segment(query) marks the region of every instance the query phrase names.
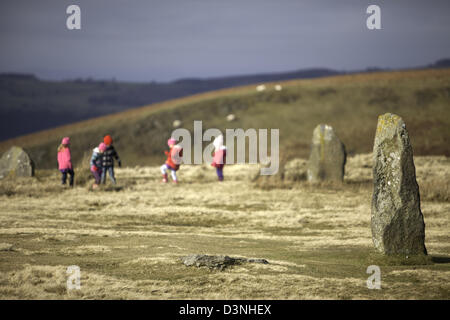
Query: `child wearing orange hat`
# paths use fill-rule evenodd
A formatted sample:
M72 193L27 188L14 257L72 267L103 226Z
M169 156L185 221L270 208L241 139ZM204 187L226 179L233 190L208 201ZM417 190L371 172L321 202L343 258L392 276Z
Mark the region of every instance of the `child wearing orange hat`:
M160 167L163 177L162 183L168 183L168 176L167 171L169 170L171 173L172 179L174 183L178 183L178 178L177 180L176 172L179 168L181 163L182 151L183 153L182 146L176 145L176 141L173 137L168 140L168 145L170 149L169 151L165 151L167 158L166 163Z
M116 181L114 173L114 159L116 159L118 163L119 167L121 167L121 161L118 154L115 149L113 145L113 141L111 136L110 135L106 135L103 140L104 140L104 143L107 147L105 151L102 156L102 165L103 169L101 177L101 184L105 184L106 180L106 176L109 172L109 176L113 184L116 184Z

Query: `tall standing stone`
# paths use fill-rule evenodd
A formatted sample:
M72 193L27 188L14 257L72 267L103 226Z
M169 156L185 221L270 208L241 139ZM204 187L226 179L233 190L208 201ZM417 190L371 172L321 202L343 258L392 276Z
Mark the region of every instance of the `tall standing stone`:
M324 124L320 124L314 129L313 134L310 157L309 158L307 170L307 180L311 182L327 181L342 182L344 177L346 158L346 153L344 144L339 139L331 126Z
M385 254L426 254L425 241L425 226L423 217L420 207L419 189L416 180L412 149L406 127L401 117L388 113L380 116L379 115L373 151L374 163L373 171L374 187L372 201L372 212L371 219L372 237L375 248Z
M8 176L15 177L30 177L34 175L34 164L29 156L23 149L19 147L13 146L13 147L3 154L3 155L0 159L0 179L4 178Z

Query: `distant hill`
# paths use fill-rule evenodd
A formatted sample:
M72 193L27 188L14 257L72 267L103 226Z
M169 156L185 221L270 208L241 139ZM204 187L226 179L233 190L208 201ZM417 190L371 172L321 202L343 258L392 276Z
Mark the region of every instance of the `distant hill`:
M0 141L21 135L38 131L103 115L119 112L130 108L213 90L263 82L285 80L300 78L312 78L340 74L336 71L325 69L311 69L285 73L263 74L206 79L183 79L168 83L131 83L112 81L103 81L88 79L82 79L67 81L47 81L38 79L34 75L20 74L0 74Z
M381 72L341 75L322 78L271 82L266 84L267 91L257 93L254 85L224 89L171 100L92 119L0 142L0 154L15 144L27 149L39 168L54 168L57 147L62 137L70 135L72 142L72 154L76 164L97 145L105 134L111 134L114 138L116 147L125 165L147 165L161 163L164 159L164 151L167 139L173 130L173 120L181 120L182 126L192 132L194 120L203 120L203 129L218 128L224 132L226 128L280 128L280 154L283 159L308 156L312 131L318 123L332 124L350 154L371 152L378 116L389 111L404 117L416 155L450 155L448 144L450 140L450 68L440 69ZM226 116L231 113L236 115L236 120L228 123ZM281 83L283 89L277 92L273 85Z
M449 68L450 66L450 59L442 59L428 66L430 68Z
M100 116L119 112L132 108L199 93L240 86L268 82L324 77L342 74L351 74L361 72L357 71L348 72L322 68L313 68L288 72L272 73L200 79L182 79L166 83L151 82L147 83L132 83L107 80L80 79L64 81L46 81L29 74L0 74L0 141L26 134ZM450 66L450 59L444 59L421 68L444 68ZM364 71L368 72L379 72L388 70L374 67Z

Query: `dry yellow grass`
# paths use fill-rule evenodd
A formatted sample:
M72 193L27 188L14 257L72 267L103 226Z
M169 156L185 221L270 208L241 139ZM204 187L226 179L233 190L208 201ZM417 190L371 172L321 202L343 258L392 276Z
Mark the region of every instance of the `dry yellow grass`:
M213 168L206 166L183 166L179 172L180 185L161 185L159 167L137 167L117 170L118 186L92 191L81 185L72 189L60 187L58 172L40 171L37 178L0 181L0 298L7 299L419 299L450 299L450 230L448 190L437 197L435 187L449 182L450 168L449 159L444 157L416 157L417 176L421 189L422 205L426 226L426 244L430 257L426 260L386 260L373 251L370 229L371 173L371 155L359 155L348 159L346 181L343 186L310 186L302 180L279 182L289 184L288 188L260 189L253 181L258 172L258 166L238 165L225 167L225 182L217 183ZM215 254L268 259L269 265L246 264L229 268L222 272L184 267L178 257L193 253ZM382 271L382 290L369 290L366 286L366 267L378 263ZM81 290L68 290L66 268L77 264L81 270ZM297 160L297 168L303 168L302 160Z

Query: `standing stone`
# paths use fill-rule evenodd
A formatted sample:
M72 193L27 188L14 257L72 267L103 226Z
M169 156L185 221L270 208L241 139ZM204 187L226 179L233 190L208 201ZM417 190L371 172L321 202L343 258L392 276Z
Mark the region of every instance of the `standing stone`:
M0 159L0 179L4 178L8 176L15 177L30 177L34 176L34 164L29 156L23 149L19 147L13 146L13 147L3 154L3 155Z
M346 160L346 153L344 144L339 139L331 126L324 124L320 124L314 129L313 134L310 157L309 158L307 172L307 180L311 182L328 181L339 182L343 181Z
M371 211L372 211L371 219L372 237L375 248L385 254L427 254L425 246L425 226L423 217L420 207L419 187L416 181L415 168L413 160L413 154L405 124L399 116L388 113L380 116L379 115L373 151L374 163L373 172L374 186Z

